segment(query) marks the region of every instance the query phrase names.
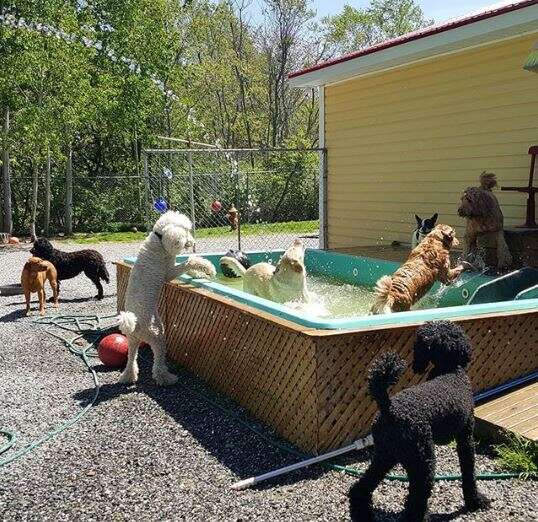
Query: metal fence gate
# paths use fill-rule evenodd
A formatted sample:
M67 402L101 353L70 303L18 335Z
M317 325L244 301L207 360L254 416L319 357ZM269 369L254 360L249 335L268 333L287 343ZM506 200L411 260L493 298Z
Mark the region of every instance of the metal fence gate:
M295 238L301 238L308 248L319 248L319 189L320 169L325 159L323 149L153 149L144 151L145 193L148 225L152 223L165 208L177 210L188 215L192 219L197 252L225 251L231 248L249 251L287 248Z

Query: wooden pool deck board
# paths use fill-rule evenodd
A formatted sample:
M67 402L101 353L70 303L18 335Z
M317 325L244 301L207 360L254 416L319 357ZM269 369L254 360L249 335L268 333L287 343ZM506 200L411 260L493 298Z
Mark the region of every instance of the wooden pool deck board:
M538 441L538 381L502 395L475 408L475 415L478 430L487 434L497 432L510 432L534 441Z

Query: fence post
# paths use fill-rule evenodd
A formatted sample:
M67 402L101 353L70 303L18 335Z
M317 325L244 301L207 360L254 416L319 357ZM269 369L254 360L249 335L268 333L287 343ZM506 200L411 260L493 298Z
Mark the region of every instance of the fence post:
M235 160L231 163L235 166L236 182L236 207L238 211L237 237L238 246L238 250L241 250L241 232L242 210L240 202L240 180L241 182L239 164L237 161L237 156L235 152L233 154L233 160ZM248 206L248 199L247 200L247 208ZM247 170L247 177L248 175L248 168ZM248 198L248 192L246 197Z
M196 228L195 211L194 191L193 170L192 156L192 152L189 151L187 154L188 160L189 183L190 197L190 209L193 234L193 237L195 237ZM193 248L193 252L196 252L196 244Z
M32 176L32 191L31 212L30 235L31 241L35 241L37 239L36 228L37 209L38 203L38 196L39 176L38 163L35 161L31 162Z
M10 174L10 163L8 138L10 127L10 114L9 107L5 107L3 147L3 169L2 167L3 179L3 231L11 235L13 226L12 221L11 191Z
M51 163L50 146L47 151L47 162L45 176L45 203L44 226L44 234L47 238L49 236L50 220L51 193Z
M67 158L66 165L66 180L65 211L65 231L66 235L71 235L73 231L72 217L73 215L73 189L72 166L72 147L70 143L69 145Z
M152 207L151 194L150 182L149 178L148 155L147 151L143 150L143 174L144 178L145 210L144 214L147 230L149 232L152 226L151 219L151 211Z

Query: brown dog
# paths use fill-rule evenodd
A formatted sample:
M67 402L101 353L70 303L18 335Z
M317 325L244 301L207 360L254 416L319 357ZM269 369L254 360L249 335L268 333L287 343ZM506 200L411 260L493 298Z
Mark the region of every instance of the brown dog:
M503 226L504 218L499 203L492 190L497 184L495 173L483 172L480 176L480 187L468 187L463 193L458 213L462 217L466 218L466 230L463 251L464 258L476 251L478 238L487 234L495 235L497 265L498 269L508 268L512 263L512 257L504 237Z
M459 245L453 228L447 225L440 224L435 227L411 253L406 262L391 276L383 276L377 282L375 290L375 301L371 309L372 314L382 314L409 310L413 304L423 297L436 281L446 284L450 283L464 271L465 267L462 264L451 270L449 254L451 247Z
M40 316L45 314L45 288L44 290L45 281L48 280L53 291L54 303L58 308L58 293L57 272L53 264L38 257L31 257L25 264L21 276L21 282L25 297L26 303L26 315L29 315L30 309L30 303L31 293L35 291L38 295Z

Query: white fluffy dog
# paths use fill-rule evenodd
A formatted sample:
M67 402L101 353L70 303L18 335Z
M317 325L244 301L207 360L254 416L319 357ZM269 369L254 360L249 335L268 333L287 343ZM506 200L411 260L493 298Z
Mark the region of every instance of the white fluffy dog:
M285 251L276 266L265 262L261 262L254 265L247 270L234 258L225 256L220 259L220 264L228 267L238 276L243 277L243 288L245 292L280 303L295 302L309 302L310 298L307 288L306 277L306 270L304 264L304 248L300 240L295 240L292 246Z
M192 225L187 216L171 211L162 215L157 221L141 247L131 272L126 292L125 311L120 313L120 330L128 338L128 361L125 369L119 378L122 383L134 383L138 377L137 353L140 342L146 342L151 346L154 356L152 376L159 385L170 385L177 382L177 377L168 371L166 364L166 347L163 324L158 314L157 305L162 285L185 273L194 277L212 278L217 274L211 262L197 256L191 256L186 262L176 266L176 256L185 249L194 246L194 241L191 233Z

